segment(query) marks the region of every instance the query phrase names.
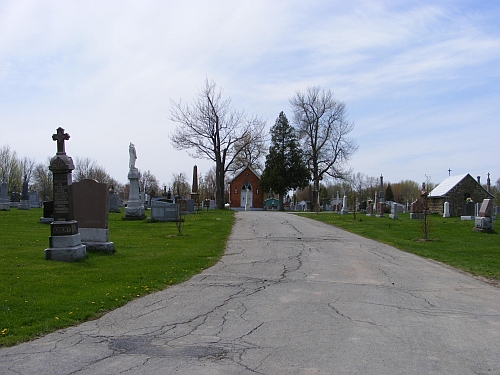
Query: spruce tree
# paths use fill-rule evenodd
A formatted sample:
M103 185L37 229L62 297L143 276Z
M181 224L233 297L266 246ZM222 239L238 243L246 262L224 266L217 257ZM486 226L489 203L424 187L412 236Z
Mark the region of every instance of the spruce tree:
M269 149L269 153L266 157L265 168L261 178L260 185L263 191L272 192L279 195L280 211L284 210L283 200L286 193L292 189L303 188L307 186L310 180L310 173L305 161L302 150L300 148L297 136L293 127L289 124L288 120L282 111L276 120L275 125L270 129L271 137L271 145Z
M392 187L390 183L388 183L388 184L385 191L385 200L388 201L394 201L394 195L392 189Z

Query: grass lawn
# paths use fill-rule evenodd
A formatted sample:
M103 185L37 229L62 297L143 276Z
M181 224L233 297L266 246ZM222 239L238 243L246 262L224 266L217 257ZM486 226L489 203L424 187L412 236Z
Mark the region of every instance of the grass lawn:
M477 276L482 276L492 280L500 281L500 235L496 233L479 233L473 231L474 221L463 221L459 218L443 218L438 215L429 215L430 231L428 235L430 241L426 242L418 241L423 237L422 220L411 220L408 214L398 214L399 218L392 220L386 214L385 218L368 217L364 214L357 213L355 221L352 214L342 215L330 212L317 213L301 213L300 215L327 223L354 233L395 247L402 250L425 257L430 258L463 270ZM500 225L500 221L494 220L494 227Z
M109 255L88 253L87 260L71 263L44 260L44 249L49 246L50 225L38 223L42 213L41 208L24 211L12 209L8 211L0 211L0 346L9 346L66 327L99 317L104 313L123 305L130 300L181 282L215 264L222 255L234 221L234 212L227 210L212 210L186 216L181 236L177 235L176 223L148 223L144 221L122 221L123 213L109 213L109 240L115 243L115 254Z

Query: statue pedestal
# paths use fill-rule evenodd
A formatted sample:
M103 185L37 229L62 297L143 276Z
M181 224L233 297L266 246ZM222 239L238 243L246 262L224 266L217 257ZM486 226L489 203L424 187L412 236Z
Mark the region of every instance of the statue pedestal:
M139 183L138 181L140 176L139 172L137 168L131 168L128 174L128 178L130 182L129 199L124 211L125 213L124 219L131 220L142 220L146 218L145 211L143 203L140 199L139 188Z

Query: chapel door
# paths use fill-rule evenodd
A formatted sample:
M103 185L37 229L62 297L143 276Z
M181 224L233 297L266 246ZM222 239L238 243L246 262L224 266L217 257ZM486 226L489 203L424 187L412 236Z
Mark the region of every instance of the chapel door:
M241 189L241 196L240 207L245 207L248 198L248 203L249 207L252 207L252 187L247 180L243 185Z

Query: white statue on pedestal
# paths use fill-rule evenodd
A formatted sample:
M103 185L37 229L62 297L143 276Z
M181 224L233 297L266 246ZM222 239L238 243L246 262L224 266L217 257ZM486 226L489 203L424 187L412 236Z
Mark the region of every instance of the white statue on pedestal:
M129 168L131 169L135 169L135 163L137 159L136 149L135 148L134 144L130 143L129 148L129 157L130 155L129 164Z

